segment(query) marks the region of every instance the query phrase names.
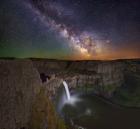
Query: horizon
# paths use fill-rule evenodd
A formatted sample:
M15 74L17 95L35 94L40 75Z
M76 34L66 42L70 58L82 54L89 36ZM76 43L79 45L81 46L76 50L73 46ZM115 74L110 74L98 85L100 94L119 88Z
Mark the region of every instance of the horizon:
M35 60L33 59L38 60L50 60L63 61L115 61L128 60L140 60L140 58L125 58L111 59L99 59L101 60L97 59L80 59L82 60L78 59L80 60L76 59L64 59L50 58L43 58L29 57L22 58L14 57L0 57L0 61L2 59L8 59L6 60L11 59L12 60L13 59L17 59L21 60L24 59L22 60L26 59Z

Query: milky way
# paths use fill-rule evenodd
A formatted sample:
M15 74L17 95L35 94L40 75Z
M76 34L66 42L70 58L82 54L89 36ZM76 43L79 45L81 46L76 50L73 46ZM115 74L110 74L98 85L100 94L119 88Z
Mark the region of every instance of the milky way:
M76 25L67 24L70 22L72 23L72 20L77 17L75 15L74 17L74 12L72 10L68 9L67 9L61 5L55 2L50 2L42 0L43 1L33 0L28 3L26 3L29 8L35 13L42 22L45 25L52 31L54 31L58 33L58 35L67 40L64 40L68 43L69 47L78 53L84 58L91 58L98 55L105 53L107 50L108 52L110 40L100 40L100 37L98 37L92 32L85 30L80 31Z
M27 58L31 57L40 58L70 59L82 60L85 59L101 59L105 60L107 59L130 58L140 58L140 14L139 16L140 8L140 0L127 0L123 1L119 0L5 0L0 2L0 57L10 57Z

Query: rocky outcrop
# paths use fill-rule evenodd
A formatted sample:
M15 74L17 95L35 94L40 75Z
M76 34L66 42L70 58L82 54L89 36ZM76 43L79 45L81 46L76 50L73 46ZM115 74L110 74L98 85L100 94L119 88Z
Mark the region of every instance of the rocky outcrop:
M62 120L60 120L54 110L52 102L50 101L47 92L48 94L46 87L43 87L39 74L36 68L33 66L32 61L28 60L0 60L0 129L53 129L66 129L66 128Z
M39 75L37 71L33 66L31 61L27 60L0 60L0 128L3 129L14 129L27 128L28 123L30 118L32 104L35 98L36 94L38 94L39 90L41 86L41 82L39 78Z

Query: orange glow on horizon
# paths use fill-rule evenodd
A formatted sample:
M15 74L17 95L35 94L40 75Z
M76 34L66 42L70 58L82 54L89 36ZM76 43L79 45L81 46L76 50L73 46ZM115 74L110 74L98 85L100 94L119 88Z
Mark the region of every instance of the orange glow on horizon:
M106 53L101 54L101 53L97 55L88 55L87 53L81 54L78 55L78 54L71 57L72 60L108 60L123 59L129 59L140 58L140 53L138 51L128 50L123 51L122 49L122 51Z

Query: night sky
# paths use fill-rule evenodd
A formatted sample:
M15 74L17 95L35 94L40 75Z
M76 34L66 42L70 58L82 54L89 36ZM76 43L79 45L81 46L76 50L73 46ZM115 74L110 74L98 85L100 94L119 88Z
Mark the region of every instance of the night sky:
M128 58L140 58L140 0L2 0L0 3L0 57L8 57L27 58L32 57L36 58L71 59L77 59L81 60L86 59L101 59L105 60L109 59Z

